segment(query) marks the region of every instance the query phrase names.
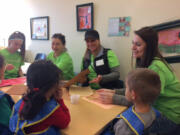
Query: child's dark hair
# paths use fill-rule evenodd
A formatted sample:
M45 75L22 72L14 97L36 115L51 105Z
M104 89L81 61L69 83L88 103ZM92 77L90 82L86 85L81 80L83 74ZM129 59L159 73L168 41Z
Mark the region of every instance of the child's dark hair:
M159 75L155 72L149 69L145 68L138 68L128 73L128 75L126 79L127 83L128 86L130 91L133 90L134 90L137 95L138 95L138 99L136 99L142 103L147 104L152 104L156 98L157 98L160 93L161 87L161 83Z
M16 31L14 32L10 35L8 40L20 39L24 42L23 43L20 49L20 53L22 57L23 61L24 60L25 54L25 41L26 43L25 39L26 41L25 36L22 32Z
M55 33L52 37L53 38L58 38L62 43L64 46L66 43L65 36L63 34L59 33Z
M21 112L20 113L20 117L21 119L30 120L34 118L36 116L43 106L47 101L46 97L45 96L48 91L52 88L58 85L59 85L59 81L61 80L61 72L59 68L50 61L42 60L38 60L31 64L27 72L27 82L28 90L27 94L23 96L23 99L25 103L23 108Z
M4 58L1 54L0 57L0 70L4 65Z

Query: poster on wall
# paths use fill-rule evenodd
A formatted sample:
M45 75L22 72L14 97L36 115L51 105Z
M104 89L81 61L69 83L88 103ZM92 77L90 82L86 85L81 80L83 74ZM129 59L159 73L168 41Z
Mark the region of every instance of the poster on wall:
M159 48L160 50L164 57L165 56L173 56L180 55L180 20L175 20L177 21L173 21L157 25L153 26L154 29L158 31L158 32L159 42L158 40Z
M30 22L31 34L31 39L34 40L49 40L49 17L47 16L43 16L45 17L40 17L30 18Z
M161 52L161 53L167 62L171 64L178 63L180 63L180 19L179 19L177 20L176 20L152 26L151 27L155 29L158 33L158 39L159 37L158 43L159 49Z
M108 36L129 36L130 30L130 23L131 17L116 17L112 18L109 18L108 31Z
M164 53L179 53L180 55L180 28L175 28L173 29L165 30L161 31L158 33L159 39L159 46L160 50Z
M92 29L93 29L93 3L88 3L86 4L78 5L76 6L76 10L77 26L77 31L86 31Z

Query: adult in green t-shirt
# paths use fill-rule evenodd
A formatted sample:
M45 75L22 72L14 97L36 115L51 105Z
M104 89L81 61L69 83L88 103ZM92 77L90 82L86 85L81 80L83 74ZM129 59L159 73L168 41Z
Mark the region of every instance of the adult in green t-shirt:
M52 48L53 52L49 53L48 57L47 55L47 60L51 60L63 73L63 79L65 80L69 80L73 78L74 77L73 62L71 57L67 52L67 50L65 46L66 41L65 40L65 36L63 34L57 33L52 36Z
M105 48L102 46L101 46L99 34L96 30L87 30L85 34L85 39L87 47L85 54L82 61L81 70L89 69L90 73L89 73L87 78L88 78L86 83L82 84L85 86L90 84L91 88L95 89L104 88L110 88L112 89L121 87L119 85L119 79L120 75L119 70L119 65L120 67L119 61L115 53L110 49Z
M156 72L160 76L161 84L161 91L159 96L153 105L154 107L162 113L161 117L155 120L154 124L151 126L147 132L153 133L164 134L177 134L176 132L180 123L180 82L175 75L171 68L160 53L158 47L158 35L156 31L149 27L145 27L135 31L135 35L132 44L132 50L133 56L136 60L136 67L148 68ZM123 105L127 105L129 104L124 97L124 96L117 94L122 94L122 91L119 90L113 91L102 89L99 91L103 91L103 93L107 93L103 95L104 103L111 103Z
M4 49L0 50L0 54L4 57L5 61L6 67L4 78L7 79L11 78L15 78L23 76L23 71L22 73L21 67L24 63L25 49L25 38L24 34L18 31L15 31L15 32L11 34L8 40L8 47Z

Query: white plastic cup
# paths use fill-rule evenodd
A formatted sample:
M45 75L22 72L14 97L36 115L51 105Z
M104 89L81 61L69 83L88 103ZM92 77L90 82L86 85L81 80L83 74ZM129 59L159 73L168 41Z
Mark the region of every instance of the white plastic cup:
M81 95L76 94L75 95L71 95L70 98L72 104L77 104L79 100L80 96Z

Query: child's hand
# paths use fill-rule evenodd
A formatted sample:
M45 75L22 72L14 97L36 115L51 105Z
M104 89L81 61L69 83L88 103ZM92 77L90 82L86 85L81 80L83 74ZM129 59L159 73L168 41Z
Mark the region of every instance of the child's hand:
M54 98L58 101L59 100L62 98L63 93L62 89L57 89L59 90L56 90L54 94Z
M102 76L100 75L99 75L97 77L90 81L88 82L91 83L97 83L97 84L102 80Z
M5 70L10 70L14 69L14 66L11 64L7 64L5 68Z

